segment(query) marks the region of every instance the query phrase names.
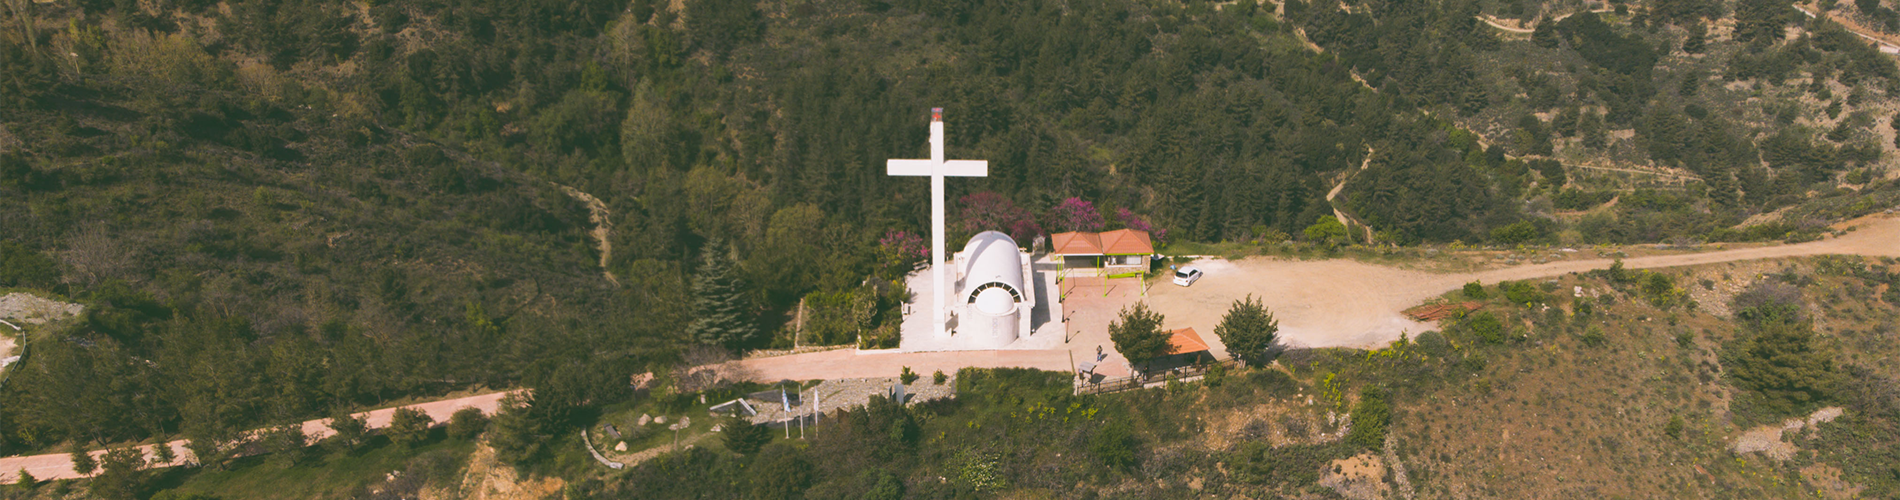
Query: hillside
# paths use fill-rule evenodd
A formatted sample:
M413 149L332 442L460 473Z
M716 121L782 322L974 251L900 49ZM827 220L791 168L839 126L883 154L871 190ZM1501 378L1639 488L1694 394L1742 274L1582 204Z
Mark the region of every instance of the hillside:
M798 345L891 342L906 295L896 283L920 261L929 203L922 180L886 176L885 159L925 157L928 108L945 107L949 157L989 160L990 176L950 181L951 242L993 228L1023 240L1060 231L1149 227L1162 253L1208 248L1305 255L1434 255L1475 245L1533 248L1819 239L1833 223L1900 206L1899 66L1846 28L1891 33L1900 15L1876 2L1795 5L1790 0L1546 1L1025 2L656 0L282 2L7 0L0 40L0 286L85 304L81 318L38 330L0 395L0 453L47 453L177 438L235 448L246 430L479 389L531 388L534 398L509 441L476 452L454 440L435 462L495 451L527 475L560 476L582 494L854 497L896 483L918 497L1009 492L1157 497L1218 493L1323 497L1358 488L1420 496L1521 496L1545 487L1584 496L1783 496L1836 477L1872 496L1894 492L1878 466L1893 442L1843 443L1850 433L1891 433L1895 417L1873 392L1892 381L1877 341L1892 333L1892 262L1795 264L1802 320L1741 317L1716 285L1740 290L1756 281L1701 268L1674 281L1705 309L1657 301L1607 275L1565 277L1546 311L1493 300L1485 311L1517 336L1473 345L1466 323L1381 351L1296 351L1279 365L1183 388L1094 397L1071 397L1059 374L1009 371L967 373L967 398L910 409L876 406L847 416L838 435L743 456L700 450L650 462L621 475L597 475L567 441L606 410L685 405L697 393L683 368L749 351ZM1810 452L1786 461L1735 458L1719 440L1816 406L1751 407L1720 353L1759 328L1800 329L1811 325L1844 375L1828 400L1848 413L1794 444ZM1347 438L1335 415L1390 404L1392 441ZM180 472L141 484L140 495L201 481L245 481L259 460L230 461L236 478ZM435 467L404 489L452 476L405 449L374 452L374 466ZM1592 317L1561 291L1589 285L1619 298ZM740 480L760 468L811 487L797 492ZM1365 453L1351 465L1375 481L1312 472ZM654 392L628 391L629 375L655 372ZM1567 454L1577 463L1553 467L1528 460ZM824 320L825 334L800 333L808 316Z

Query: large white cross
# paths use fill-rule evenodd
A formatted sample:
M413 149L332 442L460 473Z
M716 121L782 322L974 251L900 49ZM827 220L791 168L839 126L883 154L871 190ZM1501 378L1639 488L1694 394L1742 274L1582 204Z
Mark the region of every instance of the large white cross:
M931 260L934 305L933 312L934 325L938 339L947 338L945 298L950 289L944 277L945 243L945 193L944 176L987 177L987 160L945 160L944 124L941 119L942 108L933 108L930 129L931 158L927 160L905 159L889 159L887 165L887 174L893 176L929 176L931 180L932 245Z

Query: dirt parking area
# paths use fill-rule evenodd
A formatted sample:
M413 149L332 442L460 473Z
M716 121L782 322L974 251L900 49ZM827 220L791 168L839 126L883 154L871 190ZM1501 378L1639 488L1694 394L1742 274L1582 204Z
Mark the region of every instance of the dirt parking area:
M1165 315L1167 328L1193 327L1205 339L1218 357L1227 353L1213 330L1233 302L1250 295L1261 299L1279 321L1283 343L1293 347L1352 347L1375 348L1397 340L1403 334L1416 335L1434 326L1410 320L1400 312L1474 280L1489 285L1499 282L1544 278L1610 267L1613 259L1585 258L1456 273L1438 273L1403 269L1342 259L1305 261L1270 258L1252 258L1241 260L1205 259L1192 262L1207 274L1190 288L1161 282L1149 290L1145 299L1152 309ZM1841 236L1805 243L1689 253L1632 257L1623 261L1629 269L1678 267L1714 263L1833 254L1900 256L1900 216L1876 215L1836 225L1838 229L1854 228ZM1088 314L1088 308L1067 303L1072 315Z

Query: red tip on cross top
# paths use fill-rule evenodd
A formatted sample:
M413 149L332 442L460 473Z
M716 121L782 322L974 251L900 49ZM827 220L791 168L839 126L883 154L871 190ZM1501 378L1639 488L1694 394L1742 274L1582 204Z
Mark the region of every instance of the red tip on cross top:
M942 118L942 114L943 108L937 107L931 109L933 122L940 122Z

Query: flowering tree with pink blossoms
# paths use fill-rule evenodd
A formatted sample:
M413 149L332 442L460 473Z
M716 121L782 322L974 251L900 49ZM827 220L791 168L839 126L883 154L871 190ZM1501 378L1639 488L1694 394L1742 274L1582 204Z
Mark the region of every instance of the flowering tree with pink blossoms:
M889 230L879 241L877 253L879 265L885 278L896 279L905 275L916 263L928 258L930 249L922 237L911 232L899 230Z
M1027 244L1032 239L1042 233L1042 228L1035 221L1029 211L1016 206L1006 198L997 193L985 191L963 196L958 201L961 208L959 223L962 230L972 234L984 231L993 230L1006 232L1020 244Z
M1051 227L1059 232L1078 231L1090 232L1099 231L1104 227L1104 221L1092 203L1076 197L1072 197L1064 200L1051 210Z
M1118 208L1117 213L1117 219L1130 229L1147 232L1157 246L1165 244L1167 233L1166 228L1157 228L1140 216L1125 208Z

